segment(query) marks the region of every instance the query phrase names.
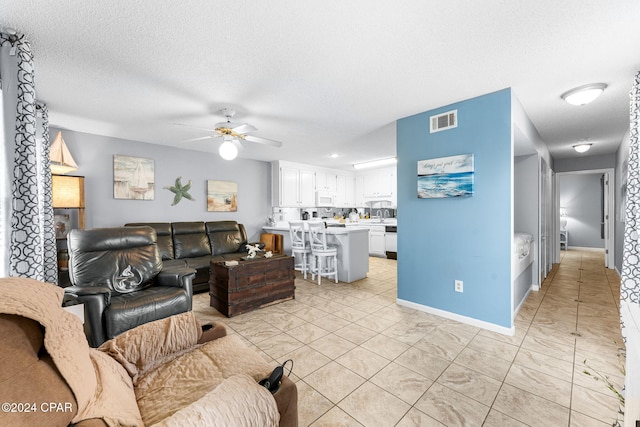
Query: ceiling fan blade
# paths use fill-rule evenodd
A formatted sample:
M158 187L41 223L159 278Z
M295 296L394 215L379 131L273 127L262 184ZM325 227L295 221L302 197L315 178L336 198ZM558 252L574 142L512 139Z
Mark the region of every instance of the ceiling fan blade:
M243 139L247 141L264 144L269 145L275 147L280 147L282 146L282 142L274 140L258 137L251 135L243 135L242 138Z
M214 129L206 128L185 124L179 123L171 123L174 125L186 127L193 129L203 130L207 131L214 132Z
M210 135L201 137L187 139L185 140L180 141L182 142L191 142L208 139L215 138L219 135Z
M245 123L241 124L238 124L231 128L234 133L240 134L244 134L256 131L258 129L253 126L249 124Z

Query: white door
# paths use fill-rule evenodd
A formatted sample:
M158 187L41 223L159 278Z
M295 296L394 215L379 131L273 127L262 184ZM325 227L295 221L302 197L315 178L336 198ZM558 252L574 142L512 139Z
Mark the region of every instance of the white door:
M603 200L603 221L605 249L605 267L610 268L615 268L614 245L614 224L612 210L614 207L614 196L611 181L613 178L613 171L608 171L604 173Z
M550 230L552 224L551 217L551 199L550 170L545 160L541 158L540 181L540 226L539 271L540 283L543 282L551 268L551 258L552 254L551 247L552 242Z

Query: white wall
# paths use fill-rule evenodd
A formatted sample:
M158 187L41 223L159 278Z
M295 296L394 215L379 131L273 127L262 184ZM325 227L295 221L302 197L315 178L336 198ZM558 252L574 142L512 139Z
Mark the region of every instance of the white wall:
M235 220L245 225L250 241L259 240L261 229L271 211L271 163L236 158L233 162L221 159L217 153L217 143L213 142L211 153L207 153L70 131L62 130L64 138L79 167L72 175L85 175L86 228L121 226L128 222L162 222ZM116 154L154 159L155 165L155 200L147 201L113 199L113 156ZM238 185L238 212L207 212L206 200L207 180L235 181ZM182 184L193 181L191 193L196 201L183 200L175 206L171 206L175 194L162 187L173 185L178 176L182 176ZM54 137L59 129L51 128L49 133Z

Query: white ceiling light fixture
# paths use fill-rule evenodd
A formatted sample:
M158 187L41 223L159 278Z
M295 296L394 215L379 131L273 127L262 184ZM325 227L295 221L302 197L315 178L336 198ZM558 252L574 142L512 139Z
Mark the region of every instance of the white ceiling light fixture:
M236 114L235 110L228 108L223 108L220 112L227 118L226 122L221 122L216 124L214 129L202 129L213 133L209 135L185 140L183 142L195 141L212 138L223 138L223 142L220 146L219 153L225 160L232 160L236 158L238 154L238 149L242 147L241 140L276 147L282 147L282 142L265 138L249 135L249 133L258 130L253 126L246 123L232 123L231 118Z
M361 169L377 167L385 166L395 164L397 163L397 160L394 156L393 158L389 158L371 161L353 164L354 169Z
M580 153L584 153L588 151L591 148L592 144L590 143L581 143L572 146L576 152Z
M238 147L234 144L233 137L229 135L225 135L223 138L223 142L219 148L219 153L222 158L226 160L232 160L236 158L238 154Z
M590 84L578 87L570 90L561 95L561 98L570 104L579 106L588 104L598 98L607 87L607 85L603 83L596 83L594 84Z

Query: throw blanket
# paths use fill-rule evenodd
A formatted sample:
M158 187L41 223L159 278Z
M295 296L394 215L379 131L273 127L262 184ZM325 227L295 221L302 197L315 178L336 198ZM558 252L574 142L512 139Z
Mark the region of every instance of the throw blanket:
M75 396L79 408L74 423L93 418L102 418L109 426L143 426L142 420L135 398L132 383L123 367L103 353L89 347L79 318L61 308L64 290L54 285L27 278L0 278L0 313L18 315L37 321L45 328L44 346Z
M273 368L261 358L259 354L249 348L236 336L226 336L201 345L197 345L201 329L192 311L145 324L126 332L103 344L100 348L125 366L134 383L136 396L145 425L170 426L278 426L279 418L276 402L271 393L256 383L271 372Z

